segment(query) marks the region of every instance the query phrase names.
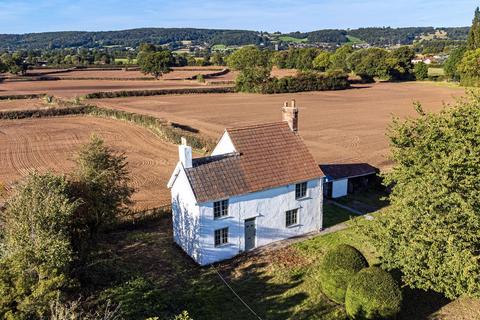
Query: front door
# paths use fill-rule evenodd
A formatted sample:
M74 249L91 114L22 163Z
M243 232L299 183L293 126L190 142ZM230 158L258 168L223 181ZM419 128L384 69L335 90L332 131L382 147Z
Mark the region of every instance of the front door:
M245 220L245 251L248 251L256 247L256 225L255 218L251 218L253 219L249 219Z

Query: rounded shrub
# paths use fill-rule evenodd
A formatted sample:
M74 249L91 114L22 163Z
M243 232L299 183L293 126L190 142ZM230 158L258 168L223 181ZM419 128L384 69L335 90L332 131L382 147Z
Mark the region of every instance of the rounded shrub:
M323 293L330 299L338 303L344 303L346 290L349 282L353 276L363 268L368 267L368 263L362 253L355 248L349 245L342 244L327 252L320 266L319 277L320 282Z
M348 286L345 298L345 305L347 313L352 319L393 319L400 312L402 300L402 294L398 285L391 275L387 272L378 267L370 267L362 270L355 275L351 280Z

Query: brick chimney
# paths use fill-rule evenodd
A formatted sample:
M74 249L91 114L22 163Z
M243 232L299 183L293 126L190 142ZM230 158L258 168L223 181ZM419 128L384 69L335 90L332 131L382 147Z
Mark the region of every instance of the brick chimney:
M189 146L187 144L186 138L182 137L181 140L181 145L179 145L179 159L182 164L184 168L192 168L192 148Z
M298 130L298 107L297 109L295 100L291 100L291 103L289 107L288 101L284 102L284 105L282 109L282 120L287 122L293 132L297 132Z

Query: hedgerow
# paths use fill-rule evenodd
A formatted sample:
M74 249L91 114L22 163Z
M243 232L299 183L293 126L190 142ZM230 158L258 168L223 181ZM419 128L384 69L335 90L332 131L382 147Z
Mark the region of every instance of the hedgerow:
M89 115L98 117L109 118L126 121L145 127L164 140L176 144L180 144L182 137L186 137L187 141L194 149L207 151L213 149L214 145L214 141L203 137L196 133L194 129L178 124L170 123L164 120L156 118L152 116L133 113L112 109L100 108L96 106L88 105L57 108L52 108L36 110L17 110L0 112L0 119L7 119L11 120L15 119L34 118L52 117L56 116L77 115Z
M197 94L220 93L230 93L235 91L233 87L224 87L216 88L207 87L203 88L191 88L169 89L147 90L116 91L98 92L87 94L84 97L87 99L96 99L115 98L124 97L147 96L163 95L178 94Z
M330 72L326 73L312 72L303 72L295 76L289 76L281 78L275 78L277 77L270 78L264 83L261 86L260 92L265 94L286 93L313 91L339 90L348 88L350 84L348 81L348 76L342 72Z

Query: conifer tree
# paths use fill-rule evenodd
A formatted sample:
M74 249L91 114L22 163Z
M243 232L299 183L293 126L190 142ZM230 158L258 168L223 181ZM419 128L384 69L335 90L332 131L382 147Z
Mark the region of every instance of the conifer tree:
M472 26L469 33L467 41L467 48L470 50L474 50L478 48L480 48L480 9L478 6L475 11L474 20L473 18Z

